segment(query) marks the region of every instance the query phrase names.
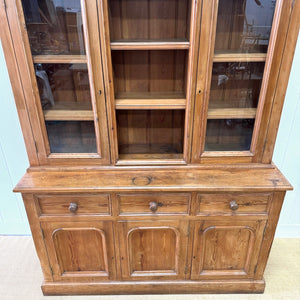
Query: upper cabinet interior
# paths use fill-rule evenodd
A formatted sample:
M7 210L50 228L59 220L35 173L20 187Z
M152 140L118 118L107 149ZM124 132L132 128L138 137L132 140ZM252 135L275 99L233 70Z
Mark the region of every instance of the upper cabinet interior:
M185 124L189 114L186 107L190 101L193 87L192 76L192 54L194 50L194 37L192 33L196 23L191 21L196 10L196 4L190 0L169 0L165 1L131 0L106 0L104 6L104 14L108 18L109 45L108 49L109 67L113 81L110 87L114 105L117 132L116 137L117 149L116 160L118 164L184 163L187 155L186 138L188 132Z

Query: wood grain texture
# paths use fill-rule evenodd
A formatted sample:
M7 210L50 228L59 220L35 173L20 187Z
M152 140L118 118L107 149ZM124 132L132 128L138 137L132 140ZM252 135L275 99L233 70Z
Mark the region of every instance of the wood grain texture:
M159 279L163 280L174 279L184 279L185 275L184 272L187 252L187 235L188 223L185 221L149 221L145 220L142 222L118 222L121 261L122 271L122 280L151 280Z
M40 209L40 215L81 215L81 214L85 215L87 214L110 215L110 195L106 194L90 195L92 194L84 195L76 195L72 196L68 195L61 195L35 195ZM73 213L69 211L69 207L71 203L76 203L78 206L77 211Z
M129 294L176 294L187 293L191 294L212 293L263 293L265 286L265 280L230 280L226 281L222 280L187 281L179 280L177 281L154 281L134 282L122 281L106 283L56 283L44 282L42 288L44 295L86 295Z
M115 264L112 228L112 223L103 221L93 222L50 222L42 222L41 224L53 273L54 281L94 281L111 280L115 279Z
M267 214L271 199L271 194L264 194L199 194L197 198L197 215L209 215L228 214L232 215L247 214ZM230 204L233 200L238 205L237 209L233 210L230 208Z
M255 266L258 259L260 247L259 246L263 237L263 232L266 221L259 220L255 221L237 221L232 218L221 221L200 221L195 223L193 256L191 278L192 280L199 279L215 279L252 278L255 270Z
M178 214L189 214L190 200L190 194L181 193L167 194L169 193L157 194L154 193L150 194L138 194L134 193L132 194L118 194L117 197L119 201L119 215L145 215ZM151 211L150 206L150 202L156 202L158 205L156 211Z
M5 49L18 109L30 158L31 167L14 190L22 193L38 255L43 269L45 281L42 287L44 294L200 293L223 292L264 292L263 274L272 242L285 192L293 188L275 166L270 163L299 24L300 0L277 1L268 54L266 43L255 45L244 54L244 34L243 6L240 1L201 0L197 1L170 0L166 1L131 0L81 0L81 15L86 55L77 55L78 39L71 28L67 28L67 41L75 55L32 55L23 13L21 0L0 0ZM80 153L51 153L44 120L51 121L86 121L95 126L97 149L94 154ZM54 90L59 99L54 107L42 111L33 64L85 64L86 89L82 89L76 80L76 73L58 78L48 77L53 85L59 85L65 77L65 88ZM254 129L251 149L245 146L219 151L204 151L206 126L209 130L210 146L237 144ZM222 86L225 72L230 80L226 88ZM76 19L70 19L70 24L76 25ZM238 123L242 118L248 121Z
M228 167L223 169L208 168L200 169L190 169L188 172L183 166L182 168L160 169L139 170L129 169L108 169L100 171L92 170L88 173L84 171L70 171L66 172L58 171L33 171L29 172L24 176L16 187L14 191L23 193L38 192L69 192L73 191L80 192L132 190L171 191L211 191L211 189L218 191L259 191L290 190L291 186L288 182L276 168L251 169L245 168L232 168Z

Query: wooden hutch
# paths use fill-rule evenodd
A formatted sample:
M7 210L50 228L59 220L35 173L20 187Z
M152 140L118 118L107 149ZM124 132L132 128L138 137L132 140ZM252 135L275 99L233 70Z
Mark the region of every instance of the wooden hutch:
M44 278L42 289L45 294L199 293L242 292L263 292L265 285L263 276L284 197L291 186L272 162L272 155L299 28L300 0L0 0L1 37L16 103L31 166L14 190L22 194Z

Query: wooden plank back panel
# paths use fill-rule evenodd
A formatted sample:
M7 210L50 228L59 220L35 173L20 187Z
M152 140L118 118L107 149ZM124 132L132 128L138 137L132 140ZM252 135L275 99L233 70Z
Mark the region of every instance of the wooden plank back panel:
M189 15L188 13L189 1L181 0L154 1L140 0L133 0L129 1L123 0L109 0L109 9L111 37L112 40L127 39L166 39L187 38L187 26Z

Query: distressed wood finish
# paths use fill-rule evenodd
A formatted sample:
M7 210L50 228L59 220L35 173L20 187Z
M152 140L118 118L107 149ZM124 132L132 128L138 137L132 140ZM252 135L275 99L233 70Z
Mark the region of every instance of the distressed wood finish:
M265 18L263 32L256 17L250 22L247 18L247 1L225 0L171 0L165 1L131 0L78 0L76 8L69 11L63 4L58 8L51 1L23 10L22 0L0 0L1 38L30 163L30 167L13 191L22 193L32 234L45 279L41 288L45 295L179 293L262 293L265 286L263 275L270 251L285 193L292 188L271 160L299 27L300 0L279 0L262 7L259 1L251 2L254 8L274 10L274 17ZM55 103L50 105L39 74L41 70L45 71ZM48 124L65 124L56 128L50 136ZM53 151L52 140L61 139L56 148L62 152ZM69 145L76 153L67 154Z

